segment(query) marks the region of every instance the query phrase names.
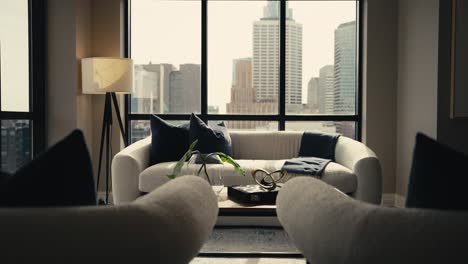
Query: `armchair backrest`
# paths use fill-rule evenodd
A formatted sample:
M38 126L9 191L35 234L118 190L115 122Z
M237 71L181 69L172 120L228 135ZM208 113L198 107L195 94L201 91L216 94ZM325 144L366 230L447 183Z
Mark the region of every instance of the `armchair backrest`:
M165 263L188 263L198 252L211 233L216 222L218 211L217 199L209 184L198 176L184 176L171 181L143 197L129 204L113 206L53 208L0 208L0 239L2 263L140 263L144 262Z
M267 132L245 131L230 131L230 135L232 140L233 155L235 159L253 159L270 160L287 159L298 156L302 136L303 132L295 132L283 131Z
M312 178L300 177L287 182L277 198L277 213L280 221L294 243L307 259L313 263L327 263L331 264L346 263L352 264L381 263L456 263L461 260L466 261L468 257L468 212L443 211L414 209L390 208L363 203L347 196L323 182Z

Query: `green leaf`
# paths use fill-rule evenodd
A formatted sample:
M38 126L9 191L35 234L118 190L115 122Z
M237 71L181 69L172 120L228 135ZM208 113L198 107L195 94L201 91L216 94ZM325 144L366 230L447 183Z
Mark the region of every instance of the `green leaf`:
M245 170L232 158L228 155L221 152L215 152L214 154L218 155L222 162L224 162L232 165L237 172L242 175L245 176Z
M173 179L178 176L181 172L183 166L186 160L190 159L191 155L192 157L192 152L198 142L198 140L195 140L189 147L189 148L187 151L176 164L172 173L173 174L167 175L168 178Z

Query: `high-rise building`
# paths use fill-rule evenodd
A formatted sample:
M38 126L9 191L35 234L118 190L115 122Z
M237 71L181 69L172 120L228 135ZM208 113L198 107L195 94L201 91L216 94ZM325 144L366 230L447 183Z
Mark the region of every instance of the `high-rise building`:
M325 114L329 115L334 114L334 104L335 100L334 87L334 65L326 65L319 70L318 99L318 112L321 114Z
M233 63L231 95L231 101L226 105L227 113L234 114L254 114L252 106L255 101L255 90L252 85L252 65L251 58L243 58L241 59L235 59Z
M334 82L335 94L335 101L334 110L335 114L354 114L355 110L356 82L356 24L355 20L350 22L339 25L335 32L335 70L334 74L335 78Z
M31 131L30 122L26 120L3 120L1 123L1 168L2 170L10 173L14 172L23 165L31 159Z
M170 91L170 75L176 68L170 64L153 64L151 63L144 65L136 65L135 68L134 86L132 94L132 111L136 113L169 113Z
M233 70L232 75L233 77L231 91L231 101L226 105L227 113L230 114L268 114L277 111L277 102L256 102L255 98L256 92L252 84L252 58L243 58L233 60ZM254 129L261 126L264 126L266 122L262 121L253 121L249 122L241 121L229 121L227 124L228 128L235 129Z
M335 32L335 78L334 87L335 91L334 114L355 114L356 92L356 24L355 20L350 22L339 25ZM336 125L337 132L350 137L355 137L355 127L353 122L338 122Z
M278 100L279 88L279 52L280 42L279 1L268 1L267 5L264 9L264 16L259 21L255 21L253 27L253 85L256 90L256 102L274 102ZM302 104L302 25L293 20L293 14L291 9L287 7L286 36L286 66L287 70L286 75L286 104Z
M318 107L319 103L319 82L320 78L314 77L309 80L308 84L307 101L307 107L309 112L312 113L318 113L319 111Z
M201 67L197 64L181 64L178 71L172 71L170 74L170 87L169 91L170 103L170 113L184 113L201 112L201 97L200 99L201 91Z

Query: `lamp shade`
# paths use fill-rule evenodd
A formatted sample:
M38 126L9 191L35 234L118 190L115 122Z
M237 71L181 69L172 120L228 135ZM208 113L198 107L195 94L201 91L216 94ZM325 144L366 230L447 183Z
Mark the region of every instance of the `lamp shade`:
M82 89L84 94L102 94L110 92L119 93L131 93L133 88L133 62L131 59L123 58L99 57L94 57L92 58L86 58L81 60L82 64Z

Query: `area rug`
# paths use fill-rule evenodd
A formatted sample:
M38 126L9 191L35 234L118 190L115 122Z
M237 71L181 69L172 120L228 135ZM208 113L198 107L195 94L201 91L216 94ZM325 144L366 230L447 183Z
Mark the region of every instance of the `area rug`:
M303 259L294 259L262 258L196 258L189 264L304 264L307 262Z
M213 233L208 241L201 250L201 253L234 253L238 252L249 253L279 253L301 254L290 240L286 232L282 228L260 227L219 227L214 229Z

